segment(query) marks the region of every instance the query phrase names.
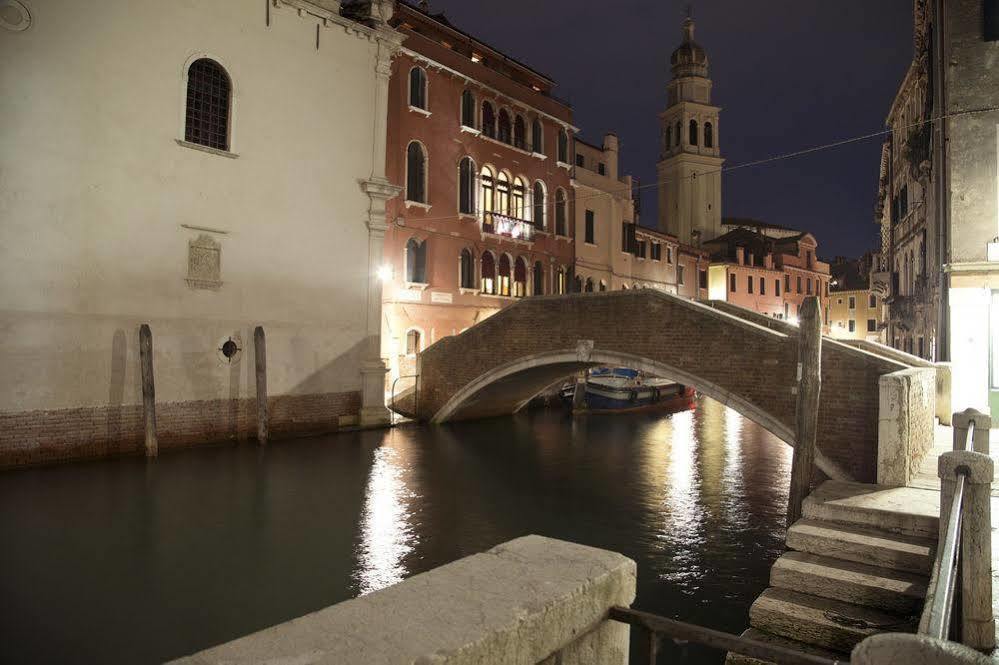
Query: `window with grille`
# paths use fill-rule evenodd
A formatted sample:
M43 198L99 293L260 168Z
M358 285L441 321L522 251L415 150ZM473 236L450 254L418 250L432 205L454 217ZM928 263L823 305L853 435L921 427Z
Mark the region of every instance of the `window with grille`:
M229 128L231 89L231 80L223 67L211 59L203 58L193 62L188 71L185 136L185 141L225 151L229 151Z

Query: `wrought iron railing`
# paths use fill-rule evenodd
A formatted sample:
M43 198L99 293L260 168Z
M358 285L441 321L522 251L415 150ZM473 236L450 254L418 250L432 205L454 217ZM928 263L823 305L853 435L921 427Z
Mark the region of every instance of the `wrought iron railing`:
M509 237L515 239L531 241L534 237L535 228L531 222L495 212L485 211L482 215L482 227L485 232Z
M773 644L744 637L624 607L612 607L609 613L610 619L644 629L648 637L649 665L655 665L659 654L659 646L662 636L679 643L693 643L782 665L835 665L841 662L793 650Z

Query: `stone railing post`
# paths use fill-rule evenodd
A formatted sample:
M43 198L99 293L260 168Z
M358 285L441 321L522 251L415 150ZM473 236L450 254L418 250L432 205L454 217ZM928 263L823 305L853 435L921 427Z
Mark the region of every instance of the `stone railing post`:
M850 656L850 664L855 665L883 665L887 663L905 663L909 665L987 665L993 662L985 656L970 648L955 642L933 638L925 635L900 633L881 633L867 638L855 646Z
M989 439L991 423L991 415L983 414L974 409L969 408L962 412L953 414L952 418L953 430L953 450L964 450L970 423L974 421L975 429L972 440L972 451L989 455Z
M993 460L987 455L977 452L962 450L943 453L938 459L938 472L941 482L940 509L940 542L943 542L959 474L965 475L961 515L960 548L960 612L954 612L953 617L960 617L960 642L975 649L992 649L995 645L995 621L992 608L991 528L990 492L994 474ZM957 425L958 413L953 416Z

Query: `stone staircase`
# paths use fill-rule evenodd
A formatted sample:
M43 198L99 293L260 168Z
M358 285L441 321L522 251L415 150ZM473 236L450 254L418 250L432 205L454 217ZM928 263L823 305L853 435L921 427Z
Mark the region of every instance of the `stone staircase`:
M770 587L751 605L750 626L743 636L835 660L848 661L851 649L866 637L881 632L916 632L935 555L938 514L936 493L906 488L890 488L828 480L817 488L803 503L803 517L789 528L786 541L788 551L777 560L771 570ZM727 664L757 664L763 661L729 653Z

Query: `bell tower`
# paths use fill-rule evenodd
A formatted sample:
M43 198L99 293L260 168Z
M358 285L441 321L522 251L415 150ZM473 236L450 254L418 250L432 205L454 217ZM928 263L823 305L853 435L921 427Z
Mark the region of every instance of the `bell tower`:
M708 73L708 60L705 50L694 41L694 22L689 13L682 26L682 43L673 52L670 60L672 77L667 87L667 108L660 114L661 132L661 149L658 173L659 230L677 236L681 242L696 245L722 235L721 214L721 168L724 160L720 155L719 107L711 105L712 82Z

